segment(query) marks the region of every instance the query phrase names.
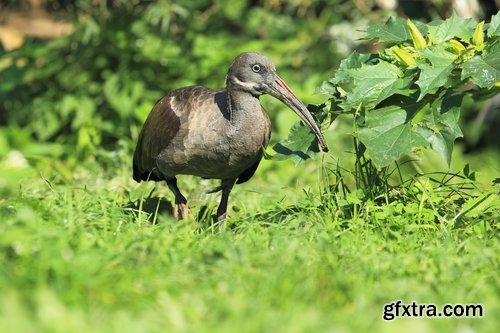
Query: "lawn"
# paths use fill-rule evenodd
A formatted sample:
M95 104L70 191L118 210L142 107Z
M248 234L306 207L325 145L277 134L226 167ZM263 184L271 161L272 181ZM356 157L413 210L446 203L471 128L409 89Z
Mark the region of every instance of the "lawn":
M336 196L325 185L335 178L328 171L337 161L330 156L303 163L297 167L291 162L265 161L252 181L235 187L230 200L230 217L221 228L212 224L218 198L203 192L215 183L185 176L181 182L193 208L190 220L177 222L172 219L168 189L162 185L136 184L131 180L129 150L122 148L113 153L102 153L87 162L42 159L31 161L32 167L22 167L23 159L2 163L2 197L0 201L0 332L245 332L495 332L500 323L499 282L498 200L480 212L466 213L452 222L453 215L445 215L441 221L435 215L442 211L427 204L438 197L416 195L417 203L364 204L349 218L334 204ZM439 309L446 304L482 304L484 311L483 318L396 318L391 321L382 320L383 306L398 300L404 303L435 304ZM477 184L486 191L495 174L495 167L478 159L471 158L471 168L482 166L486 185ZM460 165L465 157L457 153L456 164ZM450 201L450 211L461 209Z
M2 28L20 45L7 47L0 37L0 333L215 332L447 332L462 333L497 332L500 325L499 230L500 212L500 155L498 149L498 111L492 98L499 92L500 16L496 9L486 8L478 18L459 19L451 2L427 1L412 7L408 1L394 2L393 10L357 1L113 1L68 1L6 1L4 18L27 18L20 28L32 28L36 17L75 28L69 35L47 40L30 33ZM219 195L206 193L218 183L191 177L179 177L179 184L192 210L188 220L175 221L172 216L172 195L165 185L132 181L131 161L138 134L154 102L169 90L189 85L220 87L236 54L253 49L265 54L274 60L279 72L316 116L329 144L329 154L305 152L314 138L304 126L291 126L298 118L279 102L263 96L262 102L273 123L273 136L267 157L249 182L235 186L229 201L228 219L222 224L213 223ZM279 141L289 150L311 153L311 157L297 165L270 148ZM455 317L432 317L433 305L440 314L448 303L460 310L472 305L478 313ZM413 310L423 306L425 317L418 317Z

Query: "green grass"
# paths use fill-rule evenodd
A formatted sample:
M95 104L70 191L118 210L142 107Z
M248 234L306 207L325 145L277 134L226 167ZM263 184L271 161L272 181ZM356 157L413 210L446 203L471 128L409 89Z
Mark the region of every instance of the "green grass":
M236 187L230 199L230 218L221 230L212 226L210 215L214 213L219 197L202 192L213 182L186 177L180 183L188 196L197 221L175 222L168 213L169 205L162 197L171 198L166 187L134 183L130 178L127 152L118 152L83 163L40 160L29 169L4 167L0 202L0 332L259 332L495 332L500 324L499 279L498 202L461 216L451 223L463 207L463 202L445 199L437 186L420 185L405 189L408 200L381 205L373 203L358 204L356 195L343 198L329 191L322 170L336 164L331 158L309 162L296 168L291 162L264 162L252 181ZM389 322L382 320L383 305L400 299L407 304L414 300L421 304L482 303L485 310L485 318L399 318ZM334 202L357 207L357 213L348 218Z

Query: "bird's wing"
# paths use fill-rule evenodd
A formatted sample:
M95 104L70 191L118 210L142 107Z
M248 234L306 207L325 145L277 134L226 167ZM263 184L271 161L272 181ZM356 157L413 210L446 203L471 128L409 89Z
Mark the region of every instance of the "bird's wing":
M172 141L182 130L182 124L189 118L189 114L192 110L192 106L196 103L196 99L207 94L214 94L218 91L198 86L192 86L174 90L157 101L145 122L139 136L133 159L133 179L139 182L149 180L159 181L165 178L156 168L156 159L159 155Z
M145 180L153 180L158 181L163 179L160 173L155 172L156 164L155 159L158 155L171 141L179 131L181 123L180 118L172 108L172 92L157 101L145 122L139 136L133 159L133 179L139 182Z

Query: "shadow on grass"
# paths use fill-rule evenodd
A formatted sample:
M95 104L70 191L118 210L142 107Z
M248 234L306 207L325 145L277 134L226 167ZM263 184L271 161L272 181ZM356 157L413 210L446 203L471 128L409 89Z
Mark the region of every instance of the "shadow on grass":
M145 222L154 223L163 223L165 218L175 221L173 212L174 202L164 197L153 195L153 190L148 196L142 199L140 198L134 201L131 200L126 204L121 207L128 211L131 215L138 216L141 212L147 216L144 220ZM193 219L203 227L209 227L215 222L215 218L212 205L204 205L200 207L193 207L190 215L186 221L193 220ZM177 222L186 222L181 220Z
M287 221L291 219L294 219L298 216L303 215L304 210L300 206L291 205L286 207L277 207L249 214L239 214L235 216L236 220L250 222L255 223L259 223L264 226L266 225L279 224ZM238 223L231 223L227 226L232 229L238 227Z
M135 200L130 199L128 203L124 204L122 208L127 211L129 215L139 219L139 214L143 214L141 220L146 223L153 224L159 224L175 222L183 223L186 222L195 222L203 229L218 228L222 226L217 220L215 215L216 207L211 203L200 205L199 201L195 200L192 207L188 204L191 210L186 221L175 221L173 214L174 203L163 196L159 196L152 191L148 194ZM238 228L241 223L258 223L262 225L268 225L284 223L294 219L307 217L308 209L297 205L271 207L257 212L248 213L240 212L238 208L230 212L228 218L224 222L224 228L233 230Z
M126 205L123 207L138 212L143 212L154 216L156 213L161 215L166 213L170 216L173 216L173 206L172 202L163 197L155 196L150 196L142 200L142 207L141 204L141 198L133 202L131 201Z

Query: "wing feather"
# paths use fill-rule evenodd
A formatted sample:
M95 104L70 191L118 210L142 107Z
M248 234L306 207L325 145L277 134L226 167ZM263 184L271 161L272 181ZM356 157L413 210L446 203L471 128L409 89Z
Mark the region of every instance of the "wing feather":
M150 180L159 181L165 179L156 169L156 158L162 150L166 148L177 134L180 128L181 123L180 119L172 108L172 99L175 98L172 93L163 97L156 103L148 116L140 133L134 154L133 161L133 177L137 182Z

